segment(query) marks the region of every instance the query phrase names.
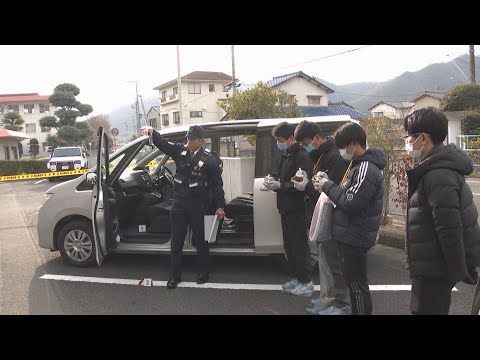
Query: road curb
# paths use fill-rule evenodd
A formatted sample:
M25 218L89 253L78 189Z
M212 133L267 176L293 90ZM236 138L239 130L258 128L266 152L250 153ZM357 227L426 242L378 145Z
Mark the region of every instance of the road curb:
M379 235L378 244L379 244L395 248L404 250L405 248L405 235L398 231L393 231L389 229L381 227L380 227L379 231Z

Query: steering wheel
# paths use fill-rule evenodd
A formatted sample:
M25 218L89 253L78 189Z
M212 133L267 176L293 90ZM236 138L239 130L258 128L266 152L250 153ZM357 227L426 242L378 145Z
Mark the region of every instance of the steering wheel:
M159 175L161 177L163 177L164 176L171 185L174 186L174 179L172 171L167 167L164 164L161 168Z

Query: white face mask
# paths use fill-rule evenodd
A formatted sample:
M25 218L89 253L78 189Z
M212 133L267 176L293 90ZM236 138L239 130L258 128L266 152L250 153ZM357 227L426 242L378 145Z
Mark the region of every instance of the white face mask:
M353 151L350 155L350 153L347 153L346 149L339 149L340 155L346 160L351 161L353 158Z
M419 137L412 143L406 143L405 146L407 155L413 159L416 160L420 159L422 154L421 153L421 149L419 150L415 150L413 149L413 145L418 141L420 137ZM422 147L423 149L423 146Z

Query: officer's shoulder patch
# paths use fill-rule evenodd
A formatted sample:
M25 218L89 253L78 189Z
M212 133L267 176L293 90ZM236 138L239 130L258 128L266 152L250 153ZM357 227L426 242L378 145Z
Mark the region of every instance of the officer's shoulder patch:
M353 200L353 194L352 193L348 193L346 197L347 201L349 201Z

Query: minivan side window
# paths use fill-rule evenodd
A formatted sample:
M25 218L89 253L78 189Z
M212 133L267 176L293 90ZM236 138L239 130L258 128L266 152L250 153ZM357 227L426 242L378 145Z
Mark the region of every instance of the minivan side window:
M277 147L275 138L271 134L273 128L269 127L267 128L261 128L257 130L256 145L255 177L259 178L267 176L268 174L273 175L277 175L277 163L279 158L281 154Z

